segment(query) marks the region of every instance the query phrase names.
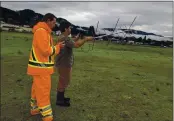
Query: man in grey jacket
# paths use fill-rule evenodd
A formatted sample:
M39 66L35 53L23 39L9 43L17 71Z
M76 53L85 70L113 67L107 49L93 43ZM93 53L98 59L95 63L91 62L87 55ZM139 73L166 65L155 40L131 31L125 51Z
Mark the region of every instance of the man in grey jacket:
M57 96L56 105L68 107L70 106L70 98L65 98L64 96L65 90L68 86L69 83L71 79L72 68L73 62L73 48L77 48L81 47L84 43L88 41L92 41L93 39L93 37L85 37L82 39L80 39L79 35L74 39L68 36L71 34L71 24L69 22L63 21L65 22L61 22L59 27L61 32L61 34L58 39L59 42L64 40L65 44L64 48L61 49L59 54L56 57L55 62L55 66L58 72L59 77L57 91Z

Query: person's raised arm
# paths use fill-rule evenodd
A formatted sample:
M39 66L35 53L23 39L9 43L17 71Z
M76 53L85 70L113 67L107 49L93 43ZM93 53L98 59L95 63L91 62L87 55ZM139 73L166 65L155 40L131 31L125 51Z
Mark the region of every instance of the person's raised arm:
M93 39L93 37L84 37L84 39L79 39L74 43L74 47L77 48L81 47L84 43L88 41L92 41Z

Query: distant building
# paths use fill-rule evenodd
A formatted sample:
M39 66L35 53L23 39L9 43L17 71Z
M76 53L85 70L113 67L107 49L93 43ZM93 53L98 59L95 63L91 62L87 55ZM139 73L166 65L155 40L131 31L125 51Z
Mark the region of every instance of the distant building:
M134 41L131 41L131 40L126 43L130 44L134 44Z
M29 25L25 25L22 27L30 28L30 26Z
M24 32L32 32L32 28L28 28L30 27L26 25L23 27L17 26L19 25L8 24L2 21L1 20L1 25L0 26L1 30L6 31L11 31Z

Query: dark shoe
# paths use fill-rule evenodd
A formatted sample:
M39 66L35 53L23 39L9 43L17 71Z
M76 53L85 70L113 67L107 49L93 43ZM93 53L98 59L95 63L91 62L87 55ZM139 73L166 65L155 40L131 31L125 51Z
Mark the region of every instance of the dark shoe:
M56 105L65 107L69 107L70 106L70 102L69 101L61 100L63 101L57 100L56 103Z
M68 107L70 106L70 98L65 98L64 96L64 92L57 92L57 96L56 105Z
M65 98L63 99L67 102L70 102L70 98Z

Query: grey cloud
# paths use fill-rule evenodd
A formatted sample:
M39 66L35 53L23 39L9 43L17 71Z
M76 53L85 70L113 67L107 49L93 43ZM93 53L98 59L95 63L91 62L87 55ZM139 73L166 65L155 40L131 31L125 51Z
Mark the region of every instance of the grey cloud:
M92 25L96 26L97 20L98 22L99 19L100 23L99 27L114 27L116 22L119 17L120 19L118 26L129 26L133 20L136 15L138 17L133 25L134 28L140 27L146 31L148 32L155 31L159 34L165 35L168 36L172 36L172 2L2 2L1 6L6 7L15 10L27 9L31 9L39 13L44 14L48 12L50 12L54 14L58 17L70 18L67 20L77 25L88 26Z

